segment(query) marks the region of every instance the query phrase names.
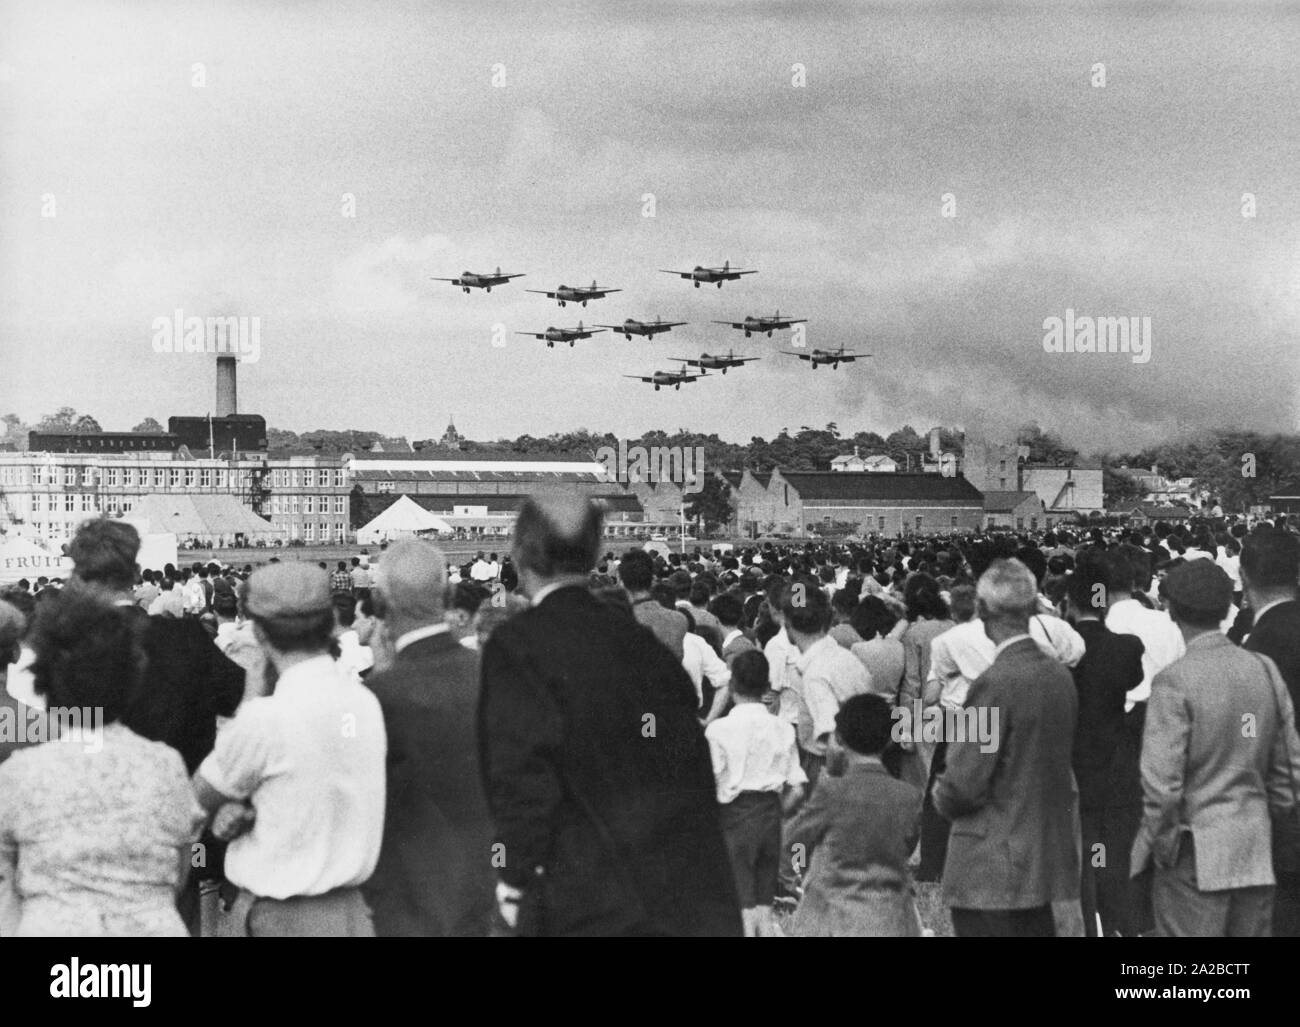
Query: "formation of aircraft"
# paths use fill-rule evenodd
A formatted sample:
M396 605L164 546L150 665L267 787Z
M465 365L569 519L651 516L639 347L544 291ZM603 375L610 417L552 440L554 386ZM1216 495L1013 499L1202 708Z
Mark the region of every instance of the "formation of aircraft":
M731 269L728 259L721 268L713 267L696 266L690 271L683 271L664 269L660 269L662 273L674 274L683 279L693 281L694 287L699 288L702 283L715 283L720 290L724 282L738 280L741 276L757 273L756 270Z
M572 348L577 340L588 339L606 330L622 335L630 342L635 334L649 339L688 323L664 321L657 316L653 322L629 318L618 324L601 324L588 327L580 320L575 328L549 326L542 332L515 332L547 342L547 348L554 348L557 343L566 343ZM623 375L654 386L656 391L667 385L679 390L682 385L706 376L708 371L720 371L724 376L729 369L762 359L758 357L738 357L730 349L726 355L704 352L697 358L673 358L684 366L676 371L657 370L650 375ZM773 315L747 315L739 321L713 321L744 332L746 339L758 333L771 337L775 331L791 329L794 325L807 323L807 319L782 316L778 308ZM757 273L754 269L732 268L728 259L721 267L696 266L690 271L660 269L662 273L672 274L689 281L697 288L706 283L714 283L719 289L726 282ZM524 290L556 300L560 308L574 302L586 307L587 303L624 290L619 288L601 287L594 279L590 286L569 286L561 283L555 290ZM873 354L860 354L841 346L836 349L790 350L780 351L807 362L814 371L820 365L829 365L834 371L841 364L868 358ZM431 279L454 284L467 293L476 288L487 292L516 278L524 277L524 273L503 273L498 265L494 273L462 272L459 277Z
M433 277L432 280L449 282L462 288L462 291L468 294L472 288L481 288L490 293L493 286L505 284L513 278L524 277L524 273L508 274L503 274L498 266L494 274L482 274L463 270L459 278L441 278Z
M576 328L558 328L550 325L545 331L540 333L528 332L515 332L518 334L530 336L547 342L548 348L553 348L556 342L566 342L572 347L577 340L590 338L605 329L597 327L584 327L580 320Z
M594 279L590 287L559 285L555 291L539 290L524 290L528 292L541 294L557 301L559 306L563 307L570 302L579 303L585 308L589 300L601 299L612 293L622 291L622 289L599 287Z
M655 371L650 376L624 375L624 377L637 379L648 384L653 384L655 391L659 391L662 386L673 386L675 390L679 391L682 384L693 382L707 376L705 372L693 373L683 368L676 371Z
M757 357L736 357L732 351L725 355L718 354L714 355L704 352L698 359L680 358L672 358L688 365L711 370L720 370L724 376L728 368L742 366L748 362L761 360Z
M645 322L629 318L619 325L600 325L626 337L627 341L631 341L633 334L642 335L652 339L656 333L669 332L672 328L686 325L686 322L663 322L657 316L654 322Z
M803 360L810 362L811 369L815 370L819 364L829 364L834 371L841 362L848 363L861 359L869 358L873 354L859 354L847 350L842 346L834 350L813 349L810 354L796 351L781 351L787 354L796 356Z
M768 337L772 336L774 330L785 330L791 328L794 324L806 323L807 319L795 319L781 316L778 309L772 316L758 315L748 315L741 321L716 321L712 323L727 325L735 329L742 330L747 338L756 332L765 333Z

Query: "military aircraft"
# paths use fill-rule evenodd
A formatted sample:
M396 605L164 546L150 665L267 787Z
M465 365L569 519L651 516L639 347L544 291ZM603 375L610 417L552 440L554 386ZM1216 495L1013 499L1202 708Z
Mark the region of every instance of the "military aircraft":
M707 376L705 372L693 373L683 368L676 371L655 371L651 376L624 375L624 377L634 378L646 383L654 385L655 391L659 391L662 386L672 385L679 392L681 384L693 382Z
M743 366L745 363L762 359L755 357L735 357L734 352L730 352L726 355L711 355L705 352L698 359L678 358L672 358L686 364L704 369L719 370L725 375L728 368Z
M795 324L806 323L807 319L793 319L786 317L782 318L778 309L773 316L757 315L747 315L741 322L721 321L716 321L712 323L727 325L735 329L743 330L746 337L750 337L754 333L765 333L768 337L772 336L774 330L783 330L791 328Z
M494 285L502 285L514 278L523 277L524 273L512 274L503 274L498 266L494 274L481 274L463 270L459 278L442 278L432 277L432 280L449 282L462 288L464 292L468 294L472 288L481 288L490 293Z
M527 290L525 291L545 295L549 298L556 299L560 307L564 307L568 302L580 303L584 308L589 300L601 299L612 293L624 290L598 287L597 283L594 279L590 287L582 286L576 286L572 287L562 284L554 291L538 290Z
M633 334L643 335L651 339L657 333L666 332L675 327L687 325L687 322L663 322L657 317L654 322L645 322L627 318L621 325L604 325L598 326L610 329L617 333L623 334L630 342Z
M668 273L678 275L681 279L692 280L696 288L700 287L702 283L716 283L718 288L722 287L723 282L737 280L743 275L754 274L757 270L742 270L732 269L727 260L721 268L696 266L691 271L685 272L675 270L661 269L662 273Z
M836 350L827 350L815 349L810 353L804 353L793 351L781 351L790 355L794 355L808 362L814 371L819 364L830 364L835 370L841 362L849 363L859 359L870 358L873 354L856 354L841 347Z
M567 342L572 347L576 340L590 338L604 329L598 328L585 328L580 320L576 328L557 328L551 325L543 333L521 332L515 334L527 335L547 342L548 348L553 348L556 342Z

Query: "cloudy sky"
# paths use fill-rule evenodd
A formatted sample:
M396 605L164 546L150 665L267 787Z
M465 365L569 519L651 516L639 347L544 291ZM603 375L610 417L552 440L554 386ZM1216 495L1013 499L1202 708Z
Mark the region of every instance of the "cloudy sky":
M1300 323L1300 4L981 4L690 2L519 3L59 2L0 3L0 408L31 420L64 404L96 415L107 429L212 409L212 357L154 353L151 323L174 312L260 316L262 359L240 369L240 407L286 429L364 427L419 438L440 434L450 415L474 439L588 427L627 434L686 426L736 440L835 421L845 431L943 423L991 434L1034 418L1086 450L1135 447L1189 426L1228 425L1296 429ZM1150 316L1153 357L1043 352L1043 321L1068 309L1090 316ZM875 358L832 372L780 355L785 339L750 338L706 322L774 309L809 318L807 345L857 347ZM494 347L493 332L657 316L693 324L650 342L606 335L557 350L516 334ZM672 393L621 378L729 346L763 361ZM583 311L521 291L595 279L626 290ZM655 272L728 260L761 272L717 291ZM489 295L428 280L497 266L529 276Z

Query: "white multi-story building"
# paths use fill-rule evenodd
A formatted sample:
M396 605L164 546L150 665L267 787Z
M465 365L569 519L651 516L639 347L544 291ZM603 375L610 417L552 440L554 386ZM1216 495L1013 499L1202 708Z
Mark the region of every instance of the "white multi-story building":
M102 452L0 452L0 530L56 543L68 540L82 521L97 516L130 515L146 495L229 496L267 522L267 539L310 542L346 542L349 537L351 481L341 458L311 455L272 457L259 453L241 453L233 458L194 457L184 447L176 451Z

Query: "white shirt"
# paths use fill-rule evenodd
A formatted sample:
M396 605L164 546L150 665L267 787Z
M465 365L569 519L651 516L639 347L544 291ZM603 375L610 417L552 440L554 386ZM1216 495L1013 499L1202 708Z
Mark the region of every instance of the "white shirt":
M1106 614L1105 624L1112 632L1137 636L1143 642L1144 652L1142 657L1143 681L1126 695L1126 711L1131 710L1137 702L1144 702L1149 698L1153 679L1159 672L1184 655L1186 650L1182 633L1165 612L1148 609L1132 598L1113 603Z
M6 690L11 698L32 708L43 711L46 707L45 698L35 692L34 675L31 668L36 658L35 652L24 643L20 645L19 659L7 669Z
M1242 585L1240 577L1240 555L1229 555L1225 553L1216 559L1216 564L1227 573L1232 582L1233 591L1242 591Z
M710 723L705 730L710 750L719 803L730 803L743 791L780 793L787 784L792 786L806 784L807 778L799 763L793 726L770 714L762 703L746 702L738 704L726 715Z
M406 632L394 641L394 652L399 653L415 642L449 631L447 623L436 623Z
M965 702L970 685L991 666L996 657L997 648L987 636L981 618L975 618L950 629L931 641L929 680L941 684L940 704L950 709L961 709ZM1059 617L1038 615L1029 619L1029 635L1045 653L1068 667L1076 666L1084 655L1086 647L1082 638L1074 628Z
M769 680L771 689L778 693L778 708L777 715L784 721L791 724L796 723L798 718L798 697L794 690L787 687L800 654L782 627L766 644L763 650L769 665Z
M360 645L358 632L354 629L345 629L336 638L340 651L340 655L337 662L358 684L362 682L362 673L371 669L375 663L371 647Z
M147 612L151 616L170 616L178 619L182 617L184 610L184 600L179 584L170 590L163 591L153 600Z
M214 750L199 767L199 774L216 790L234 800L249 799L257 815L252 830L229 844L225 867L227 879L259 896L280 899L323 894L334 889L359 885L370 877L378 861L384 822L386 737L381 709L372 691L354 682L325 654L294 665L280 676L273 695L249 700L220 732Z
M473 581L487 581L492 579L494 575L490 564L483 560L476 560L472 565L470 569L470 576Z
M851 697L872 692L871 674L858 659L829 636L822 636L800 655L793 676L793 686L799 697L799 713L797 729L800 746L814 755L825 755L826 743L823 739L835 730L835 718L841 706Z
M705 639L689 630L683 638L683 665L694 684L697 695L697 703L703 703L702 681L706 675L716 690L725 687L730 681L730 670Z

